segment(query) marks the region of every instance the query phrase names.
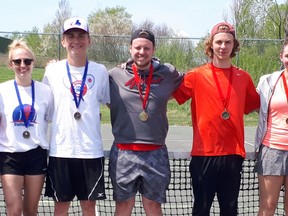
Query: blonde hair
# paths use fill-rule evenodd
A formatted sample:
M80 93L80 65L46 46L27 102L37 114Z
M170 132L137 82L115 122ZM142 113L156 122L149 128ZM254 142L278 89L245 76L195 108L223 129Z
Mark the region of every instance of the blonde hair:
M8 53L9 63L12 59L12 55L13 51L20 48L21 49L23 49L27 51L31 54L33 61L35 61L35 56L33 52L28 46L26 42L22 39L17 39L13 41L9 46L9 51Z

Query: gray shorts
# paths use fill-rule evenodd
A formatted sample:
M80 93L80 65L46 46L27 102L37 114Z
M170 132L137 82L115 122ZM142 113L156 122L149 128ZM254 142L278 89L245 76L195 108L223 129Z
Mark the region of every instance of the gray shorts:
M279 150L267 147L268 146L262 145L261 145L256 164L256 169L258 174L261 175L272 175L279 176L288 175L288 151L283 150Z
M163 146L157 150L149 151L141 151L119 150L114 143L110 151L109 168L109 173L113 187L113 199L117 201L123 201L135 196L138 191L148 199L152 200L159 203L166 203L166 191L170 182L171 174L167 147Z

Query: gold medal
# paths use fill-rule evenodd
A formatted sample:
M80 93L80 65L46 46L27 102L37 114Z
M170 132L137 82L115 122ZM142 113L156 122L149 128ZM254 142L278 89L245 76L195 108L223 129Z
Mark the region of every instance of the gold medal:
M221 115L222 117L222 119L226 120L230 118L230 113L229 112L225 110L226 111L223 111Z
M28 131L24 131L23 134L22 134L25 139L29 139L30 135L30 132Z
M147 113L144 111L142 111L139 115L140 120L143 121L147 121L149 117Z
M77 112L74 113L74 117L77 121L78 120L81 118L81 113L77 111Z

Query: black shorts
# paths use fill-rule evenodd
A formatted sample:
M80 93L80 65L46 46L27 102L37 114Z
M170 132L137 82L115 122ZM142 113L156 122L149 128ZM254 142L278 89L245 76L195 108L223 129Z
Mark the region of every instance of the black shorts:
M65 202L72 201L75 196L80 200L101 200L106 199L104 181L104 157L100 158L92 159L61 158L54 157L49 157L48 173L46 181L45 196L52 197L54 201L61 202Z
M239 193L241 178L242 170L242 166L244 158L239 155L226 155L224 156L192 156L189 168L192 179L192 185L194 197L193 211L193 215L201 215L201 216L210 214L210 209L215 196L216 195L218 199L220 210L220 215L227 215L232 216L237 215L237 203Z
M42 149L40 146L35 149L30 150L26 152L18 152L12 153L4 152L0 152L0 173L3 175L7 174L20 175L22 176L27 175L42 175L46 174L47 168L47 149Z

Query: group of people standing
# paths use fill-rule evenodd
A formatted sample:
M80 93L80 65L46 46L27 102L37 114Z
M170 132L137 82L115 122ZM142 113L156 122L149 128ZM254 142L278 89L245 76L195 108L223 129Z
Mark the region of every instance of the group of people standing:
M168 101L174 97L180 105L191 98L191 112L193 131L193 147L191 153L190 169L193 194L193 215L202 216L209 215L212 203L216 194L220 207L220 215L227 216L237 215L237 201L239 193L243 160L245 159L243 115L255 111L259 111L259 122L256 135L256 148L259 153L256 169L259 175L260 202L259 215L273 215L276 207L281 186L288 186L288 141L285 135L288 130L287 88L288 66L288 45L286 41L280 56L284 66L283 70L262 77L256 90L250 75L245 71L232 65L231 60L239 50L239 44L234 27L226 22L216 23L205 42L205 52L211 61L184 74L177 71L173 65L162 62L154 56L156 44L154 34L146 29L139 29L132 33L129 50L132 58L107 72L104 65L88 60L87 51L91 43L87 21L80 18L69 18L63 24L62 46L67 50L67 58L47 65L42 82L33 81L32 76L35 59L33 52L22 40L15 40L9 47L9 65L15 74L15 79L0 84L0 163L1 181L5 198L7 215L37 215L37 208L44 182L46 177L45 195L54 198L54 215L67 215L71 201L76 197L80 202L83 215L96 215L95 208L96 200L106 199L104 177L104 158L101 134L100 104L110 107L112 130L114 137L109 159L109 174L113 187L113 198L116 203L115 216L131 216L135 201L135 195L139 192L142 198L143 207L147 216L163 216L161 204L166 202L166 192L170 182L171 174L167 147L165 142L169 126L166 113ZM49 122L51 127L50 138L46 136Z

